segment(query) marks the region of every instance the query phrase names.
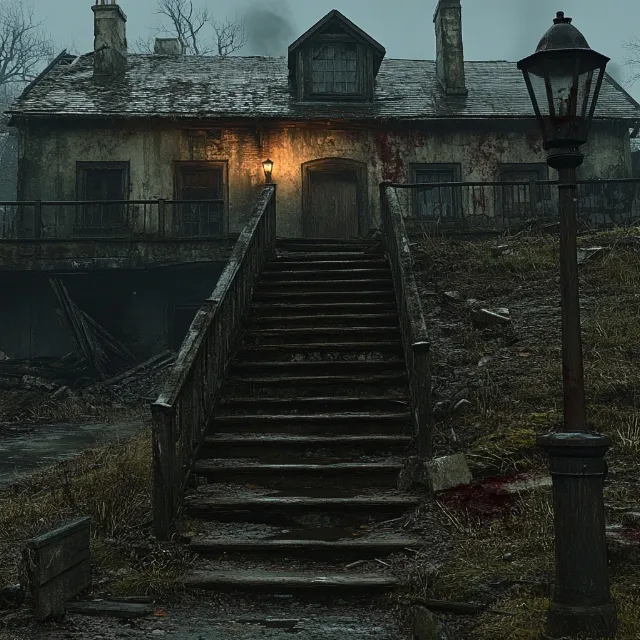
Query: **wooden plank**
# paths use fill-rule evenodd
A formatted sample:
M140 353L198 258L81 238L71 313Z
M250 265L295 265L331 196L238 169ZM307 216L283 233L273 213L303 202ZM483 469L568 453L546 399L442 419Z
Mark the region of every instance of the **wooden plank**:
M89 559L81 562L35 590L34 597L35 616L38 621L43 621L51 617L58 618L63 616L65 611L65 602L70 598L80 593L90 586L91 578L91 567Z
M60 574L80 563L90 558L90 530L88 526L58 541L36 550L31 548L27 550L29 561L29 578L32 585L39 587L45 584Z
M27 547L35 549L39 549L59 541L83 529L90 527L91 517L79 517L53 530L32 539L27 542Z
M155 610L155 605L148 603L138 603L110 601L79 601L66 603L65 608L66 612L90 616L104 616L128 619L146 616L152 614Z
M91 574L90 555L90 517L82 517L73 520L53 530L27 541L24 553L30 589L33 597L36 620L42 621L50 617L59 617L64 615L64 602L89 587Z

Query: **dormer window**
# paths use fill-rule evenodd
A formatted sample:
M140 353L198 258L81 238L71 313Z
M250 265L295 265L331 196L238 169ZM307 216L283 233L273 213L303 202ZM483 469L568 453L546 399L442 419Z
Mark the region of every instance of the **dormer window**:
M356 42L326 40L323 38L313 44L311 48L311 94L315 96L323 96L337 94L355 96L363 91L359 89L358 70L358 46Z
M375 78L385 54L384 48L340 13L334 9L289 47L289 64L290 78L300 100L308 100L339 101L343 100L362 101L372 100L374 94Z

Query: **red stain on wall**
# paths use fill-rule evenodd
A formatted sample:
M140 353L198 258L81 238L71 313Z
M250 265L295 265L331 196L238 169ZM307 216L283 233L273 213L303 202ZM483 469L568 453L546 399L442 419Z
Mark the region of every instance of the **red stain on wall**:
M382 181L401 182L406 182L405 170L405 166L400 149L392 144L387 133L382 131L375 131L373 138L376 147L378 159L381 165Z

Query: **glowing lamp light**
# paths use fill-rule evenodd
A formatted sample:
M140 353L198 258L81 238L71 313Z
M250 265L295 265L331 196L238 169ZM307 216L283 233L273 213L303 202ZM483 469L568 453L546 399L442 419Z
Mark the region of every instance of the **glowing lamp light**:
M268 184L272 182L273 161L267 158L262 164L264 170L265 176L265 180Z

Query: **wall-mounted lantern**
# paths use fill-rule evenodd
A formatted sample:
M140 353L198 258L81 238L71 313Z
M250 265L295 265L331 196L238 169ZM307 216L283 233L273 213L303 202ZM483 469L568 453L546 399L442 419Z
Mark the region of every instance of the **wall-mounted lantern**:
M271 183L272 181L273 161L267 158L266 160L262 162L263 167L265 176L266 183Z

